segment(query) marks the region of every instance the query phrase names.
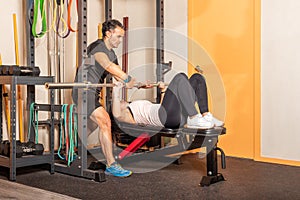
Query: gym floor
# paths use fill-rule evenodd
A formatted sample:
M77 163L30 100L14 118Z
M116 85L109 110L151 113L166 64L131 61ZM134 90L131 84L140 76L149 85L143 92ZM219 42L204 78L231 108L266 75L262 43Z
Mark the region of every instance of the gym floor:
M206 163L204 158L199 158L198 154L194 154L182 155L182 165L172 164L160 170L146 173L137 173L128 178L107 177L106 181L101 183L95 182L90 180L58 173L50 175L48 170L43 166L30 167L17 169L17 180L15 184L20 185L20 184L44 190L51 192L48 199L53 199L53 193L61 194L65 200L65 194L68 198L89 199L261 199L300 199L300 167L296 167L266 163L256 162L246 159L241 159L229 157L226 158L227 169L222 169L219 166L219 170L224 176L226 181L220 182L207 187L198 187L201 178L206 172ZM1 184L5 183L9 184L14 182L7 181L7 168L0 167L0 174ZM0 194L1 199L11 199L13 194L16 194L16 189L12 187L12 195ZM37 198L38 193L33 190L28 199ZM26 189L18 189L17 193L22 194ZM14 199L22 199L16 197Z

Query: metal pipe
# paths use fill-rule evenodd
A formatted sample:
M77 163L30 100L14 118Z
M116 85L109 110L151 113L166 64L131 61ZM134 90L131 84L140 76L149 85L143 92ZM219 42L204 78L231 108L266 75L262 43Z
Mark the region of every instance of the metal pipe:
M128 17L123 17L123 23L125 34L123 39L122 58L122 71L126 73L128 73L128 27L129 29ZM127 92L126 88L123 88L122 93L122 99L126 101L127 99Z
M112 84L93 84L89 82L87 83L45 83L45 88L48 89L65 89L82 88L87 88L104 87L113 87L117 85L110 83Z
M82 88L89 88L106 87L113 87L117 86L116 84L112 83L94 84L90 82L84 83L70 83L64 82L66 83L45 83L45 88L48 89L65 89ZM147 88L158 87L160 84L160 82L156 83L138 83L134 85L134 87L139 88ZM168 86L169 85L168 83L164 83L164 85ZM123 86L125 86L124 84Z

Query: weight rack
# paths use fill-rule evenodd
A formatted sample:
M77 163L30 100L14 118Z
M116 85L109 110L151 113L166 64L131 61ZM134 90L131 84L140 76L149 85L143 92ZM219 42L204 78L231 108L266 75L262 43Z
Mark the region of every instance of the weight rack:
M31 103L35 102L35 85L43 85L47 82L53 82L54 78L49 76L32 77L26 76L0 76L0 113L0 142L2 142L3 138L2 110L3 96L2 85L6 84L10 86L10 94L9 92L10 102L10 139L11 144L10 147L10 157L2 156L0 154L0 166L3 166L9 168L9 180L14 181L16 180L16 168L20 167L36 165L41 164L50 164L50 173L53 174L54 172L54 130L50 132L50 152L39 156L36 155L32 156L33 155L24 156L20 158L16 158L16 119L17 121L16 112L16 91L17 85L27 85L27 103L26 107L29 108ZM34 136L35 135L31 134L29 140L30 141L35 142ZM50 98L50 103L53 104L54 102L54 98ZM50 91L51 97L55 97L52 93L54 92ZM33 127L30 127L32 133L34 132ZM53 124L53 117L49 123ZM53 128L53 126L50 127Z

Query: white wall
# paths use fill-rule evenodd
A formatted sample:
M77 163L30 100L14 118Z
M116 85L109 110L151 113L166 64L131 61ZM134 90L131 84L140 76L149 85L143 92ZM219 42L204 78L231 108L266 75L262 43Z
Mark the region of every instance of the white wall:
M22 12L22 5L20 5L19 0L13 0L9 1L0 1L0 16L1 14L0 21L1 26L0 29L1 30L0 37L0 53L2 56L2 60L3 64L16 64L15 57L14 41L13 22L13 13L17 13L17 25L19 33L19 38L20 58L20 62L22 65L23 61L23 47L22 43L23 39L23 28L22 17L23 19Z
M129 74L137 78L137 80L143 82L147 80L156 81L156 76L155 72L156 64L156 55L155 51L156 45L156 37L155 33L156 19L156 9L155 1L117 0L113 0L113 18L122 21L126 15L129 19L129 64ZM172 6L175 1L173 0L165 0L165 28L167 29L165 35L165 62L173 61L173 74L172 72L166 75L166 82L172 78L175 72L182 71L187 72L187 0L176 0L177 7ZM97 0L95 1L88 1L88 43L90 43L97 39L98 33L97 25L104 21L104 0ZM73 53L74 56L75 39L74 34L66 39L67 48L66 55L66 67L68 72L72 71L75 72L75 57L69 54ZM148 90L149 91L132 89L133 90L128 91L128 99L133 100L139 98L146 98L150 100L155 100L154 91ZM115 50L118 56L119 62L121 65L122 57L122 45L117 49ZM70 74L64 79L70 81L72 80ZM173 42L173 41L177 39L177 45ZM175 38L177 36L181 39ZM178 10L180 7L180 13Z
M262 150L260 154L264 157L300 161L300 138L299 129L300 109L299 99L300 97L300 81L299 77L300 71L300 25L299 21L300 15L300 1L296 0L262 0L262 36L261 53L262 57L261 64L261 143Z
M17 64L16 59L15 46L14 37L13 14L16 14L16 19L17 23L16 25L18 37L17 36L18 41L19 55L19 64L22 65L26 64L23 41L24 41L24 28L22 18L23 20L23 14L22 10L23 10L22 4L17 0L13 0L11 1L0 1L0 15L1 13L0 22L1 25L0 30L0 52L2 60L2 65L13 65ZM3 140L8 139L6 132L3 132ZM7 125L5 120L4 120L3 126ZM19 139L19 135L17 134L17 139ZM17 131L18 133L18 123L17 125ZM8 90L9 88L7 85L6 87ZM7 130L7 127L3 128Z

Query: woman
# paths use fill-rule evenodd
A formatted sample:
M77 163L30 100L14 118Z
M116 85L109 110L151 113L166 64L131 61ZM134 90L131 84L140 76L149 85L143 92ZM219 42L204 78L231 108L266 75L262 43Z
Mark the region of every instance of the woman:
M214 118L211 113L208 112L207 93L205 80L202 75L198 74L193 75L189 81L188 77L184 74L179 72L172 80L166 90L163 83L158 86L162 89L162 100L160 104L154 104L146 100L138 100L128 103L120 100L120 93L121 85L117 87L114 87L113 94L113 113L117 120L129 123L139 123L175 129L182 126L186 123L188 128L207 129L215 126L222 126L224 123Z

